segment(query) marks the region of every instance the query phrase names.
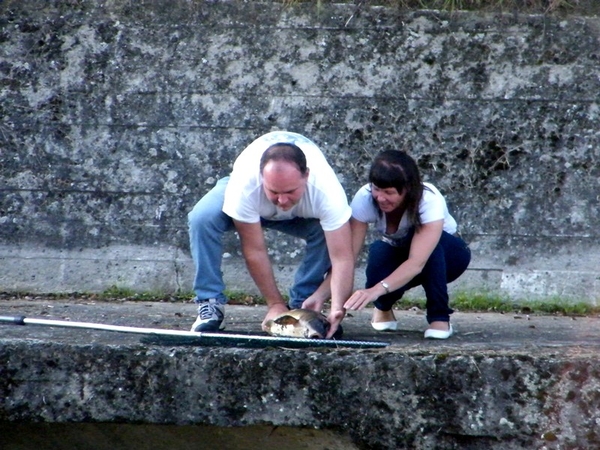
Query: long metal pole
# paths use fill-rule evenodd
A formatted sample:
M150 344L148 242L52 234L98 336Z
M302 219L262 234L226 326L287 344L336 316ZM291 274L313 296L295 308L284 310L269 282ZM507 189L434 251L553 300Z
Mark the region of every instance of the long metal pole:
M203 340L222 343L233 341L239 341L236 345L241 346L245 342L254 346L280 346L287 347L291 346L298 347L344 347L367 348L379 348L389 346L388 342L321 339L293 338L273 336L250 335L227 333L197 332L177 330L112 325L86 322L77 322L57 320L28 318L24 316L0 316L0 322L15 325L31 325L98 330L138 334L154 338L155 343L161 344L161 337L167 338L162 342L174 345L178 344L191 345L203 345Z

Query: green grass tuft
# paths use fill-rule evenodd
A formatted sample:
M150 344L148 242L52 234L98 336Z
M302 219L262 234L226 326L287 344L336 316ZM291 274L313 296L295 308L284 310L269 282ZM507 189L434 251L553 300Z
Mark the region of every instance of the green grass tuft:
M581 316L592 315L600 313L600 307L588 302L580 302L554 297L543 299L514 301L507 297L497 294L482 292L459 292L451 295L450 306L457 311L466 312L485 312L535 314L553 314L575 316ZM426 310L426 300L422 298L406 298L396 303L395 308L401 310L407 310L415 307L422 310Z
M159 301L182 302L190 302L196 295L191 291L179 291L175 293L165 293L156 291L146 292L137 292L129 288L125 288L116 286L112 286L99 294L96 294L98 299L109 301L117 299L131 301ZM267 305L263 297L239 291L232 291L226 290L224 293L229 300L229 304L253 306L254 305Z
M451 295L450 306L457 311L464 312L485 312L535 314L550 314L574 316L586 316L600 314L600 307L595 303L571 300L558 297L552 297L544 299L514 301L506 296L485 292L456 292ZM100 293L59 293L39 294L20 292L0 292L0 299L10 299L21 298L72 301L84 299L102 301L120 301L191 302L194 297L194 293L190 291L179 291L175 293L153 292L140 292L127 288L113 286ZM261 296L240 291L226 291L225 295L229 298L229 304L247 306L266 305L265 299ZM424 298L414 297L402 298L395 305L395 309L406 310L416 307L424 311L426 307L426 302ZM289 299L284 295L285 301Z

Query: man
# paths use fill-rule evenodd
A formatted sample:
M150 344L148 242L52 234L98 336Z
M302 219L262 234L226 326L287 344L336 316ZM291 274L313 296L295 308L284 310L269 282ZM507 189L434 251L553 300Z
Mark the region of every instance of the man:
M277 131L263 135L250 144L237 158L230 176L219 180L215 187L202 198L188 215L191 253L196 267L194 286L198 308L198 317L192 327L192 331L216 331L223 328L224 310L227 299L223 293L225 288L221 273L222 243L223 232L235 229L239 234L244 258L249 272L267 303L268 310L262 326L269 320L289 309L277 286L272 266L269 259L262 228L269 228L304 239L307 243L305 256L295 275L294 285L290 290L289 307L293 309L303 307L320 310L327 298L331 297L331 309L328 319L331 324L327 337L331 337L337 330L345 314L343 304L352 293L354 276L354 261L349 220L351 212L345 193L335 174L317 145L302 135L289 132ZM325 282L326 273L330 275Z

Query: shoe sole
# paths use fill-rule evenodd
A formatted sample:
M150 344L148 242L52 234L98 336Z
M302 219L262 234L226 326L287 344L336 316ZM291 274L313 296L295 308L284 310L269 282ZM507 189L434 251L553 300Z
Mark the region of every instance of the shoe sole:
M196 326L192 326L191 331L194 332L217 332L225 329L225 325L222 321L217 327L215 327L210 323L206 323L200 324Z

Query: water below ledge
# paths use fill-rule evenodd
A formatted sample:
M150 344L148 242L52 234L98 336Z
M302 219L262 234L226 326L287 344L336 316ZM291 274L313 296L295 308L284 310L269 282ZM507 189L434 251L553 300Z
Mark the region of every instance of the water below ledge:
M327 430L320 430L308 428L264 426L232 427L200 426L191 425L187 426L135 424L93 423L0 423L0 449L5 450L176 450L201 450L205 449L234 450L358 450L349 437Z

